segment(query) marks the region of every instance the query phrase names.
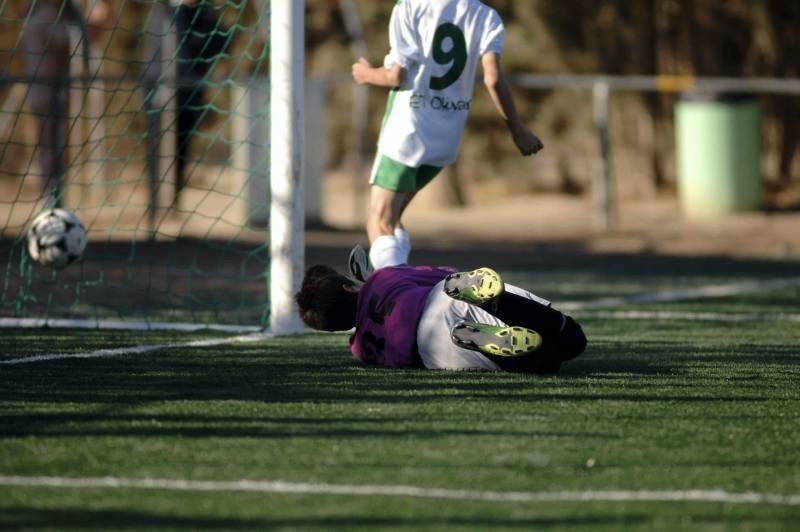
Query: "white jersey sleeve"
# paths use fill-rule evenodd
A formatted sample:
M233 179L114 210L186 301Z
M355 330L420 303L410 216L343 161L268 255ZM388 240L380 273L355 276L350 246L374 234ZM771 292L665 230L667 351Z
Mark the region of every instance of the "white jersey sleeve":
M497 12L492 10L487 18L480 45L480 56L491 52L499 54L502 54L504 45L505 29L502 21Z
M408 70L412 68L422 60L423 52L418 33L414 27L412 13L407 2L399 2L393 7L389 28L389 36L390 50L384 60L384 67L388 69L396 64Z

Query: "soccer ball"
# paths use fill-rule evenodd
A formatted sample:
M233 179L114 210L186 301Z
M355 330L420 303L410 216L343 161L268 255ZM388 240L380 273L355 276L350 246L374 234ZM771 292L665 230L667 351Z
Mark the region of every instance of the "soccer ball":
M27 245L30 256L36 261L45 266L60 269L80 259L86 245L86 231L82 223L73 213L61 208L54 208L42 212L32 221L27 234Z

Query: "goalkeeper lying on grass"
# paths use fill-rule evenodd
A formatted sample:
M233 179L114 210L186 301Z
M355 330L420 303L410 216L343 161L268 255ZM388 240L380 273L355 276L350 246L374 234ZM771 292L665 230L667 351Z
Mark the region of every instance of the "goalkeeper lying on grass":
M350 339L350 349L354 357L368 364L397 368L415 368L553 373L558 371L562 362L576 357L584 351L587 342L581 328L573 319L552 308L549 302L515 286L505 284L496 272L486 267L469 272L456 272L449 268L400 266L377 269L362 282L344 276L327 266L317 265L308 269L296 298L303 321L312 328L327 331L346 331L356 327Z

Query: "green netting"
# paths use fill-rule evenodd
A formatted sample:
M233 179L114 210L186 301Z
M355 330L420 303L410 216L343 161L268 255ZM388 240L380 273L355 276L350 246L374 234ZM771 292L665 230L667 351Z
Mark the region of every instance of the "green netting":
M266 325L268 254L265 228L267 208L267 123L268 11L265 3L206 0L167 2L131 0L73 0L0 0L0 295L0 318L66 318ZM88 229L89 241L82 261L57 272L33 262L25 250L25 230L36 213L55 203L75 213Z

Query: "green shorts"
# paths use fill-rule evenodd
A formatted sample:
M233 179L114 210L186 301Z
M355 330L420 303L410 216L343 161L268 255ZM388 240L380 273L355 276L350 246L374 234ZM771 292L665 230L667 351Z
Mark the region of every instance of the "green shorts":
M422 165L416 168L407 166L385 156L379 155L373 168L372 175L370 181L371 184L396 192L416 192L420 190L436 176L443 168L427 165Z

